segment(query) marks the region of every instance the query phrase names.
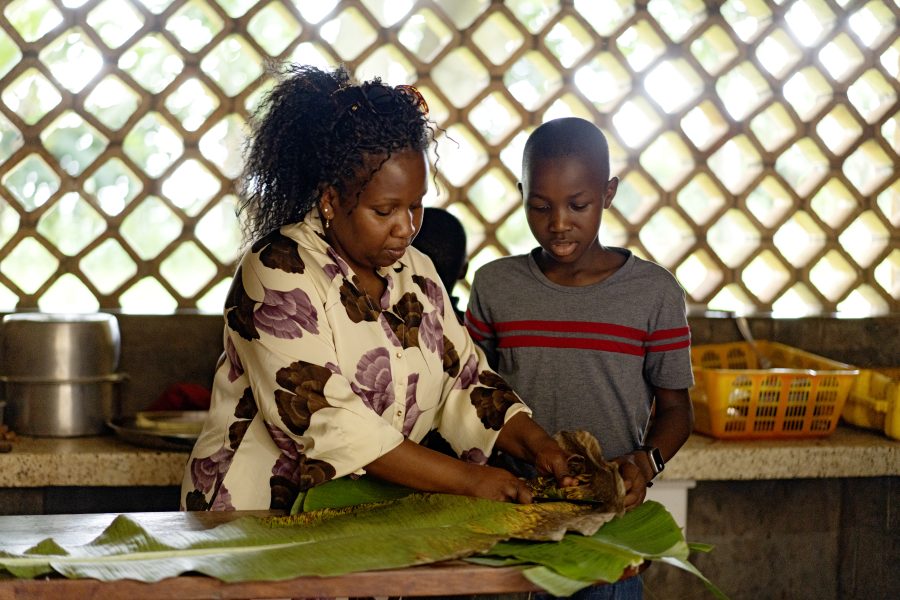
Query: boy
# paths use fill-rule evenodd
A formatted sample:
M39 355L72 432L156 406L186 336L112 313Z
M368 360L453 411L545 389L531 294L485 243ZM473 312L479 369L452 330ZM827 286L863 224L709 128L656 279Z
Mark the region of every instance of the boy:
M596 126L581 118L561 118L542 124L529 137L524 148L522 181L518 184L530 229L541 246L524 255L501 258L480 268L475 274L465 321L473 337L485 351L490 363L534 410L534 419L548 431L587 429L600 441L604 456L617 462L626 485L626 509L642 503L648 484L690 436L694 419L687 390L693 382L690 360L690 338L683 290L672 275L660 265L638 258L626 249L602 246L598 238L603 210L611 205L619 180L611 178L607 140ZM640 578L634 578L637 589L632 597L641 597ZM648 426L652 405L656 404L653 422ZM595 593L606 588L586 588Z

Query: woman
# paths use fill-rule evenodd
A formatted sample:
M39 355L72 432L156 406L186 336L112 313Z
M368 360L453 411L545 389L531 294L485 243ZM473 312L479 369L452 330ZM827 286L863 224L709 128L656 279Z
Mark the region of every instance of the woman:
M428 177L427 148L434 140L424 100L412 86L389 87L377 80L355 85L343 68L328 73L311 67L291 67L264 101L250 143L241 194L247 218L246 240L254 240L239 264L225 307L224 353L216 372L210 414L188 463L182 487L182 509L199 510L290 508L300 492L335 478L365 474L424 491L461 494L500 500L530 502L527 486L509 472L485 464L494 447L533 463L538 469L567 483L567 455L530 417L530 412L504 381L488 368L483 355L456 319L449 299L430 260L409 245L420 227ZM458 459L417 444L431 431L448 442Z

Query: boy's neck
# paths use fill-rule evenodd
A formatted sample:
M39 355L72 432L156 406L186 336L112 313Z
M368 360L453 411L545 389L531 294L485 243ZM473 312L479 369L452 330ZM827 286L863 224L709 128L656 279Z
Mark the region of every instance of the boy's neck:
M598 245L594 251L581 257L576 263L562 263L549 257L542 249L538 248L534 255L535 261L545 277L557 285L575 287L581 287L595 284L603 281L616 272L627 261L627 256L621 253Z

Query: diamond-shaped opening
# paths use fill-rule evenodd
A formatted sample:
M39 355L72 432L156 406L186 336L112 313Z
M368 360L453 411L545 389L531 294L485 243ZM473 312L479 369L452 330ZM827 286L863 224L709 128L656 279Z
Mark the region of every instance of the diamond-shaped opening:
M767 81L751 63L745 61L716 80L715 88L718 95L721 99L724 107L734 120L741 121L769 99L772 93Z
M180 236L183 226L181 220L167 204L159 198L154 196L149 196L142 202L123 220L119 230L122 236L134 250L142 260L150 260L156 257L174 240Z
M805 196L813 191L819 183L829 175L830 167L828 159L811 138L803 138L792 145L775 160L775 171L785 179L798 195Z
M377 31L357 8L352 7L340 12L336 17L321 25L319 32L322 39L328 43L343 60L348 61L356 59L367 48L377 40Z
M604 213L599 232L599 238L604 244L619 247L626 247L629 240L629 232L622 220L613 211L608 211Z
M453 2L444 2L440 3L441 8L451 20L457 29L461 31L469 27L480 15L486 11L490 3L490 0L457 0Z
M543 114L541 118L542 122L565 117L579 117L590 121L594 118L592 113L588 108L576 95L567 92L553 101L549 107Z
M543 55L536 51L529 51L513 64L504 75L503 81L510 93L522 106L531 111L535 111L545 104L562 86L562 77L560 73Z
M761 235L747 217L737 209L729 209L707 232L707 241L710 247L724 264L730 268L738 267L758 248L761 242Z
M488 161L488 155L475 136L464 125L456 124L448 129L438 142L440 149L441 169L440 173L454 186L464 186Z
M151 177L155 178L159 176L174 163L184 150L182 139L162 117L159 113L154 111L148 113L138 121L125 138L123 142L123 149L126 155Z
M704 151L709 148L728 132L729 124L710 100L704 100L685 114L680 123L682 129L687 137L699 150Z
M405 22L398 32L398 40L422 62L429 63L436 58L453 39L453 33L439 17L432 11L426 8L418 11ZM473 40L489 58L494 60L485 50L479 40L479 33L495 15L491 15L472 35Z
M821 314L822 306L816 295L810 291L806 285L798 282L793 285L772 304L772 315L779 318L798 318L817 314Z
M222 280L215 285L205 294L197 300L197 308L201 313L210 314L221 314L233 279L229 277Z
M4 285L0 284L0 311L10 313L16 311L19 298L18 294L15 294Z
M240 225L237 215L238 199L232 195L226 195L211 207L196 224L194 232L196 239L212 252L222 264L232 264L239 256L242 241Z
M4 77L13 67L19 63L22 57L21 51L17 45L5 31L0 30L0 78Z
M219 98L199 78L191 77L179 85L165 100L165 106L174 117L179 120L184 128L188 131L195 131L204 124L206 120L216 109L220 103Z
M35 68L31 67L21 74L11 83L7 85L2 95L3 102L13 111L28 125L34 125L49 112L60 103L62 96L49 80Z
M0 271L26 294L33 294L56 272L59 266L59 261L45 247L32 237L27 237L19 242L0 262Z
M672 268L697 241L692 229L688 223L671 207L665 206L656 211L653 215L640 229L639 238L643 246L652 254L656 261L668 268Z
M574 7L581 15L601 36L608 37L613 33L635 13L634 1L626 0L611 0L604 2L597 2L597 0L575 0Z
M518 132L505 146L500 152L500 159L503 164L517 179L521 179L521 165L525 142L532 129L531 128Z
M128 73L134 80L148 91L154 94L161 92L182 72L184 64L180 55L161 33L151 33L141 39L122 54L118 62L119 68Z
M623 218L632 224L641 223L658 205L660 196L656 188L644 177L639 172L631 171L620 181L612 208Z
M236 96L252 83L263 73L262 60L260 56L242 36L234 34L224 39L208 52L200 64L202 70L230 97Z
M700 24L706 19L706 6L702 0L650 0L647 7L650 13L672 41L679 43L685 38Z
M874 270L874 277L876 282L889 294L896 300L900 298L900 249L894 249Z
M836 16L823 0L798 0L793 2L783 16L794 37L804 46L809 47L816 45L819 41L833 30L836 22Z
M631 25L616 38L616 45L634 72L642 71L665 52L666 48L665 42L657 35L654 27L645 20L641 19Z
M831 250L813 266L809 273L810 281L820 293L830 301L834 302L841 298L851 287L855 283L857 276L856 268L850 263L836 250Z
M54 29L63 22L63 16L51 0L13 0L3 11L8 21L27 44L36 41Z
M55 313L88 313L98 311L99 303L96 297L84 283L76 275L68 273L60 276L41 296L38 300L38 307L42 312Z
M852 249L852 257L857 264L864 268L871 266L889 244L891 235L874 211L869 210L860 215L839 235L838 240L843 248Z
M372 52L357 68L355 72L357 79L362 81L369 80L379 77L386 82L394 84L403 84L416 82L416 71L415 67L398 48L392 45L384 45Z
M775 102L759 113L750 121L750 128L755 137L768 152L773 152L780 148L797 134L797 129L793 120L788 112L780 102Z
M521 198L515 183L509 179L503 170L493 166L468 189L468 198L482 216L490 222L497 222L505 215L519 206Z
M118 0L105 0L88 13L87 22L99 36L105 45L112 49L118 48L128 41L143 25L144 21L142 15L129 3Z
M106 126L112 130L117 130L126 124L128 120L140 105L141 99L140 95L115 75L106 75L93 89L84 101L84 109Z
M705 173L700 173L679 191L677 197L677 202L693 221L699 225L705 224L719 212L726 203L725 195L716 182Z
M108 144L108 140L74 111L65 111L41 132L40 138L44 146L57 160L64 171L73 176L78 176L102 153Z
M779 182L775 177L767 176L748 194L746 201L747 208L759 222L768 228L772 228L782 220L785 215L793 209L793 201L791 195Z
M666 132L654 140L640 156L639 162L648 173L667 191L673 191L694 168L695 164L690 150L678 135L672 132Z
M310 24L316 24L330 14L339 3L339 0L323 0L315 2L311 2L308 0L289 0L300 13L303 19ZM251 6L259 2L257 0L241 0ZM224 0L216 0L221 3Z
M705 250L698 250L686 258L677 268L675 272L677 279L691 298L697 302L704 302L721 284L725 277L720 266Z
M900 227L900 179L879 194L876 200L876 204L886 218L893 226Z
M830 85L823 75L814 67L807 67L793 74L783 86L783 96L793 107L802 120L811 121L821 110L827 104L831 102L833 93Z
M39 54L39 58L47 67L57 81L65 88L73 93L78 93L94 78L103 66L103 57L101 53L79 26L68 30L44 47Z
M466 48L456 48L446 55L433 69L431 75L433 81L454 106L458 108L467 105L490 84L490 74L473 53Z
M220 190L220 180L215 176L198 161L193 159L183 161L162 183L161 188L162 193L187 215L195 217Z
M189 0L167 19L165 27L176 39L182 47L192 53L198 52L210 42L224 27L224 22L217 12L203 0Z
M141 279L119 296L119 301L123 314L171 314L177 309L178 303L166 289L155 278L147 276Z
M607 135L607 140L609 149L610 165L610 176L620 177L628 167L631 158L629 154L619 142L615 135Z
M867 140L856 149L843 163L843 173L862 195L872 194L894 175L894 168L892 160L875 140Z
M810 216L809 214L803 211L798 211L774 233L773 242L777 249L792 266L799 268L804 267L809 261L820 253L827 241L826 235Z
M863 284L854 290L842 301L838 303L836 307L839 315L843 317L862 318L888 314L890 310L888 303L877 291L867 284Z
M2 179L2 184L13 197L29 212L45 204L60 188L60 178L41 156L35 154L30 154L6 173Z
M885 121L881 128L881 136L893 150L896 154L900 155L900 112ZM0 126L0 132L2 132L2 126Z
M381 26L385 28L389 28L393 26L406 16L414 5L414 0L362 0L362 3L366 8L378 21Z
M217 273L217 266L194 242L190 241L182 244L164 260L160 263L160 273L177 292L184 297L191 297L206 285Z
M290 61L297 64L302 64L311 65L324 70L329 70L333 64L339 62L325 47L318 43L309 42L305 42L298 45L291 54Z
M580 23L575 17L568 15L554 25L544 37L544 42L549 50L557 59L563 67L570 68L582 59L590 50L594 43L592 36Z
M5 116L0 113L0 164L4 163L18 150L23 146L24 142L23 135Z
M602 112L609 112L631 91L632 83L631 77L628 72L610 52L601 52L586 65L577 69L574 76L574 82L579 91Z
M821 65L836 82L843 82L864 63L864 57L852 39L845 33L840 33L830 41L819 51L818 55Z
M176 0L139 0L139 2L145 6L150 12L157 15L161 13ZM217 0L219 3L224 5L229 4L233 4L236 0Z
M441 126L445 125L450 116L450 108L441 101L441 97L439 93L428 86L422 86L418 88L420 92L427 101L429 110L428 115L429 119Z
M248 134L246 121L236 114L232 113L221 120L215 125L200 139L199 148L203 156L215 165L225 177L235 178L240 174L242 167L242 149Z
M532 0L506 0L505 4L523 25L525 25L532 34L536 34L540 32L553 17L559 12L560 6L559 0L545 0L542 2L535 2Z
M506 95L499 91L494 91L473 107L469 114L469 120L472 125L484 138L490 145L497 145L513 132L519 128L522 122L521 117L513 103L507 99Z
M897 103L897 94L893 87L877 69L869 69L847 89L847 98L868 123L874 123Z
M896 18L887 3L876 0L872 0L852 15L848 21L850 29L854 32L859 40L869 48L876 48L890 35L896 35Z
M496 238L510 254L524 254L538 245L530 231L524 211L516 210L511 213L496 230ZM472 274L478 269L471 262L468 272L470 282ZM482 239L484 236L483 226L479 225L479 229ZM490 250L495 250L491 245Z
M657 104L667 113L671 114L679 111L693 101L702 93L704 85L703 81L684 59L679 59L662 61L647 73L644 83L645 89Z
M728 0L719 8L722 16L734 32L744 43L751 43L761 32L765 30L772 19L772 13L770 8L764 0Z
M129 203L139 194L143 187L139 178L121 159L114 157L106 162L91 174L84 182L84 188L86 192L94 196L97 204L107 215L115 216L122 212Z
M640 97L633 97L622 104L613 116L612 120L616 133L623 142L632 149L640 147L656 134L663 125L663 121L647 101Z
M768 303L779 293L790 280L792 274L777 257L774 253L768 250L764 250L751 261L743 270L741 278L747 289L763 302Z
M254 84L253 91L245 95L243 105L248 114L252 115L255 114L262 101L265 97L274 87L276 80L268 76L264 76ZM300 64L312 64L310 63L297 63Z
M721 311L739 314L748 314L756 311L756 302L748 296L746 292L737 284L728 284L723 288L709 301L708 308L714 311Z
M895 79L900 78L900 36L897 40L883 52L879 58L880 65L888 75Z
M756 179L763 169L761 157L746 136L742 134L728 140L717 151L711 155L707 161L708 166L719 180L731 193L736 194L742 193L752 181Z
M756 55L763 67L776 78L781 79L797 64L802 57L802 50L797 47L790 36L781 29L777 29L761 41L756 47Z
M15 235L18 230L20 222L19 212L4 199L0 196L0 248L6 245L9 241Z
M718 25L713 25L707 29L699 36L691 42L690 47L691 52L708 74L716 76L738 56L738 48L727 31Z
M819 218L833 229L836 230L842 226L848 217L856 211L858 204L853 194L838 178L833 178L820 188L810 202L810 206Z
M71 192L64 195L58 200L42 215L37 224L37 231L53 244L64 254L71 256L76 255L105 231L107 226L104 218L87 202L77 193Z
M273 1L257 12L250 20L247 26L247 32L270 56L277 57L302 33L302 26L293 15L283 4Z
M816 133L834 155L840 156L862 135L863 129L851 112L842 104L838 104L819 120L816 126Z

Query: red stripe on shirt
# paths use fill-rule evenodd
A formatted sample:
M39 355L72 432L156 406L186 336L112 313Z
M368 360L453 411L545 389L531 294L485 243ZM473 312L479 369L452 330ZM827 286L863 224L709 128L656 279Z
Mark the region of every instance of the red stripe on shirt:
M518 321L508 321L495 324L495 329L498 333L523 330L534 331L541 331L561 333L584 333L608 335L641 341L647 339L647 333L642 330L625 326L607 323L568 321L522 320Z
M587 338L572 338L530 335L514 335L501 337L499 343L499 347L504 348L526 347L547 348L572 348L605 351L640 356L644 355L646 350L642 347L615 341Z
M654 341L674 338L686 336L690 334L690 327L682 327L678 328L654 331L647 339L649 341Z
M466 325L473 337L476 332L483 337L482 339L492 331L492 327L490 325L475 318L470 310L467 310L465 316Z
M685 348L690 346L690 339L681 341L668 344L657 345L649 346L645 349L649 352L661 352L680 349Z

